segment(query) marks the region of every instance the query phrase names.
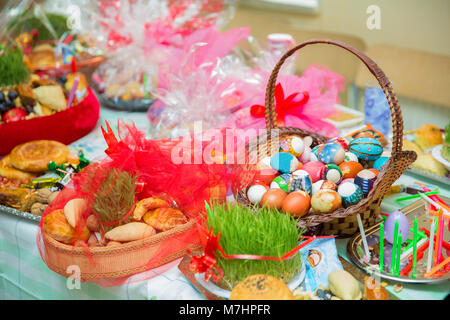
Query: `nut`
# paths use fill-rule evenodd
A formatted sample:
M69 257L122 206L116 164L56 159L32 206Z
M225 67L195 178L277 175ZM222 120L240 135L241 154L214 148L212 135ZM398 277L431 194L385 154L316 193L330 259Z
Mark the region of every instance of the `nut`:
M49 204L49 198L52 193L49 189L45 188L37 190L36 201L41 203L44 204Z
M47 207L49 205L45 204L44 204L37 202L31 206L31 214L39 216L41 216Z

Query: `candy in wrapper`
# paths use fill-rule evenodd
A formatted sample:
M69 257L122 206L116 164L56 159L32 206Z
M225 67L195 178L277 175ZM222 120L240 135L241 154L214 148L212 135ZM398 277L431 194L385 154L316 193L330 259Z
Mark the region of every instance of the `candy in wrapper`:
M53 187L57 184L60 179L56 178L47 177L43 178L38 178L34 179L28 184L21 185L21 187L33 189L49 188Z

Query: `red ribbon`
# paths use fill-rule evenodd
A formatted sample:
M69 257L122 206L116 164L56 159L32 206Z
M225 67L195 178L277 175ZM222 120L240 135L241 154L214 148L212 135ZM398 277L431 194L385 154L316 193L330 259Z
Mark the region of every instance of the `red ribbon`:
M280 126L284 126L284 120L286 115L290 114L293 109L300 107L306 104L309 100L309 93L306 91L293 93L286 98L284 96L284 92L281 84L278 83L275 88L275 107L277 118L277 122ZM265 106L261 105L253 105L250 110L250 114L255 117L265 117ZM300 94L303 95L302 99L298 101L294 99Z
M212 227L208 233L205 227L201 226L200 227L203 231L207 233L206 239L206 243L204 246L204 251L202 254L194 255L189 252L188 253L192 258L190 265L192 271L196 273L205 273L205 281L209 281L211 278L215 281L219 281L223 276L223 270L215 264L217 263L216 257L217 257L216 253L218 250L222 257L226 259L259 260L283 261L289 259L297 253L302 248L318 238L333 238L336 236L327 236L319 237L315 236L311 237L305 236L300 237L308 239L303 242L282 256L278 257L243 254L227 255L219 244L220 234L219 232L217 236L214 235Z

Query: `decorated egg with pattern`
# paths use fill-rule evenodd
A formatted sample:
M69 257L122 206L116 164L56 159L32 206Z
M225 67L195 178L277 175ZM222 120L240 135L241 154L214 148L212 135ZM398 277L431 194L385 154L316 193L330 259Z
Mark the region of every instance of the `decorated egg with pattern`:
M360 160L371 161L378 159L381 155L383 151L382 145L377 139L369 137L361 137L351 141L349 145L349 151L355 154Z
M273 189L281 189L286 192L289 192L289 184L291 180L292 176L291 174L281 174L281 175L275 178L270 185L270 188Z
M328 180L334 182L335 184L339 184L341 182L342 178L342 173L341 169L336 165L334 164L328 164L322 169L321 174L321 179L326 180Z
M327 143L336 143L340 144L343 148L345 151L348 147L348 144L346 139L341 137L338 137L334 138L328 141Z
M317 145L311 150L310 161L320 161L318 156L318 152L319 148L324 144L319 144L321 145Z
M339 186L338 190L338 194L341 196L342 202L343 207L347 208L348 207L356 204L360 202L363 198L363 194L359 186L355 184L350 182L345 182L347 183L341 183Z
M343 161L339 166L339 167L341 170L343 175L343 179L350 178L355 178L358 172L362 170L363 170L363 166L358 162L350 161Z
M325 166L322 162L318 161L310 161L312 162L305 163L301 169L307 172L308 172L312 180L312 182L315 182L321 179L321 174L322 170Z
M350 152L346 152L345 154L344 161L350 161L359 162L359 160L357 156L354 153Z
M292 177L290 182L289 185L289 192L300 190L304 191L305 192L309 195L311 195L312 191L312 181L310 176L309 173L303 170L297 170L292 173Z
M296 170L297 170L298 166L299 166L299 162L295 156L290 153L280 152L278 152L271 157L270 164L272 168L283 173L290 173Z
M379 171L381 171L383 166L384 166L389 158L389 157L382 156L376 160L375 161L373 164L373 169L375 169Z
M343 147L338 143L329 143L322 145L318 148L317 152L318 160L326 164L333 163L338 165L339 164L344 161L345 155L345 151Z
M281 140L279 151L281 152L285 152L290 153L296 157L298 157L302 155L304 151L305 147L305 145L302 138L295 136L291 136L285 138Z
M328 180L320 180L314 183L313 182L312 190L312 194L314 194L319 191L322 190L327 189L336 191L338 189L337 185L333 182Z
M329 213L334 211L338 209L342 206L342 202L341 198L337 192L332 190L327 189L323 189L314 194L311 198L311 206L315 212L320 213Z
M367 169L364 169L358 173L354 179L354 183L360 187L365 197L368 195L368 194L372 189L377 176L376 175L375 173Z

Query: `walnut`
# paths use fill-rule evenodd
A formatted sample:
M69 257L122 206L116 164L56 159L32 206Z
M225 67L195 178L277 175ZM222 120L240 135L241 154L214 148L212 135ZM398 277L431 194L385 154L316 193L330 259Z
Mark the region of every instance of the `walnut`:
M44 204L37 202L31 206L31 213L34 215L41 216L47 207L49 205L45 204Z
M45 188L41 189L40 188L37 192L37 199L36 197L37 202L39 202L43 204L48 204L50 203L49 198L52 193L49 189Z

